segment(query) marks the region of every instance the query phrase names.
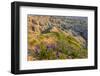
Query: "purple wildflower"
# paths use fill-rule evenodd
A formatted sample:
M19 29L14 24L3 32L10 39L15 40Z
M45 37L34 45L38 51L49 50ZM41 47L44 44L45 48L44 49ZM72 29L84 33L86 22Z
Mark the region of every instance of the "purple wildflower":
M52 45L47 45L47 49L50 50L51 49L55 49L56 48L55 45L50 44Z
M50 45L47 45L47 48L50 48Z
M38 46L39 45L35 46L35 53L38 55L40 51L40 47Z
M36 45L35 48L40 49L39 45Z
M55 45L51 45L51 48L54 49L57 47Z
M50 50L51 49L51 45L47 45L47 50Z

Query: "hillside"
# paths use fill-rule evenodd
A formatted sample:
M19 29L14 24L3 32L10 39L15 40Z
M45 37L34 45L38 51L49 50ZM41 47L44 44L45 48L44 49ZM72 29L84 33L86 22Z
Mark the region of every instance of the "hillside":
M87 31L88 33L87 28L87 17L72 17L66 16L68 17L58 16L39 16L29 15L28 18L28 61L37 60L46 60L63 59L72 59L87 58Z

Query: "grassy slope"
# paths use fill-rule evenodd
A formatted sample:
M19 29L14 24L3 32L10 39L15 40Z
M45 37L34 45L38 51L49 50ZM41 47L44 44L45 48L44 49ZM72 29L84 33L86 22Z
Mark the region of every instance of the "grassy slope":
M83 58L87 57L87 49L83 48L79 42L72 36L70 35L66 36L63 32L59 31L61 32L51 32L44 34L40 34L37 39L32 38L34 39L30 42L29 43L30 45L35 46L39 46L38 50L39 50L38 54L33 51L37 51L34 49L31 51L33 59L34 58L36 58L36 60L39 59L37 60L46 59L59 59L74 58ZM49 44L47 43L46 45L45 40L46 39L48 38L48 42L51 42L49 40L50 39L52 39L54 43L56 44L52 43L54 44L50 43ZM49 46L50 45L54 46L55 45L55 48L50 47L50 49L47 48L47 45ZM54 38L56 39L53 39Z

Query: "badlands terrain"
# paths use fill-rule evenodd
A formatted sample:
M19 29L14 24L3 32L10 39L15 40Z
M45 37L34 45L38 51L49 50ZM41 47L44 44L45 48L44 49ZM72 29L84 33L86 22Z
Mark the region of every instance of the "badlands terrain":
M83 59L88 57L88 48L87 48L88 46L87 41L88 41L87 37L88 33L88 22L87 24L88 20L87 17L82 17L66 16L67 17L63 16L50 16L34 15L28 15L28 21L27 19L28 25L28 58L27 56L28 61L41 60L47 60L64 59Z

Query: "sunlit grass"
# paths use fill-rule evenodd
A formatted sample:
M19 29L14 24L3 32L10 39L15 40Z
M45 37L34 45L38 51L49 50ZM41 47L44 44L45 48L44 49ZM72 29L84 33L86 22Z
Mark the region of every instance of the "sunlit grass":
M70 36L66 36L63 32L51 32L44 34L40 34L37 39L34 39L34 37L32 38L27 39L29 40L29 45L30 45L34 47L39 46L37 49L38 50L38 54L34 52L36 51L36 49L32 49L34 50L30 52L32 53L33 51L33 54L32 54L34 58L38 59L36 60L41 60L46 59L44 60L57 59L62 59L73 58L71 59L78 58L82 58L87 57L87 49L82 47L80 43L78 43L78 42L74 37L69 35ZM48 44L44 44L43 41L44 39L49 38L47 39L51 38L51 40L53 36L55 39L54 41L56 45L55 48L50 47L49 49L46 47L50 45Z

